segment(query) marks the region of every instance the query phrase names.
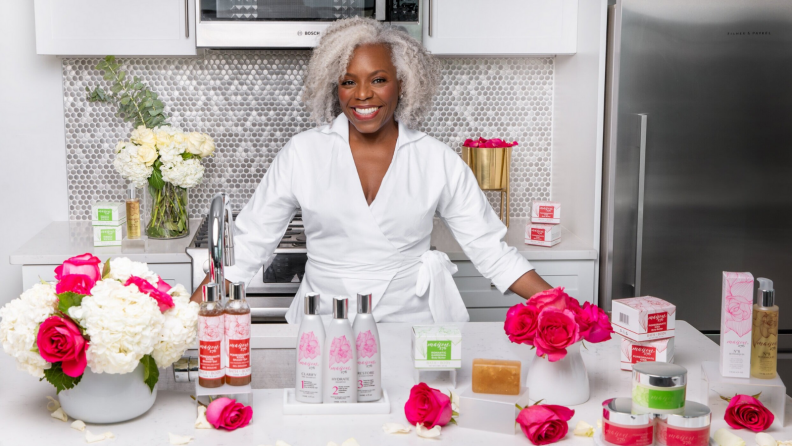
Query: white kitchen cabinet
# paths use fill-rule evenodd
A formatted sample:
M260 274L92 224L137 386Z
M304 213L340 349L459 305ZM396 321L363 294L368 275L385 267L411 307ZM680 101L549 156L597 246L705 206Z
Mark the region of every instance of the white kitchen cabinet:
M484 2L477 0L423 0L423 45L435 55L552 55L576 53L577 41L578 0L491 0Z
M485 278L478 272L470 261L453 261L459 270L453 277L473 322L503 321L508 308L518 303L524 302L523 298L515 294L505 295L492 285L490 280ZM555 287L562 286L568 294L582 302L594 302L595 276L595 260L532 260L531 264L535 267L537 273L551 285Z
M188 290L192 282L191 273L191 263L147 263L149 269L157 274L167 283L172 286L180 283L185 286ZM23 283L23 289L26 290L30 288L41 280L53 282L55 279L54 269L60 264L38 264L34 265L22 265Z
M196 55L195 34L195 0L34 0L37 54L54 55L89 55L104 56L110 54L119 56Z

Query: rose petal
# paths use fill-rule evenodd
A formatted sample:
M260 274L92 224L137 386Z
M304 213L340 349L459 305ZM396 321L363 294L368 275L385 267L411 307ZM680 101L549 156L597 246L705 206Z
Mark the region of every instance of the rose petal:
M713 437L716 443L720 446L745 446L745 442L743 439L724 428L719 428L715 433Z
M83 431L87 428L84 422L80 420L76 420L72 423L71 424L71 428L79 431Z
M777 446L778 442L770 434L764 433L756 433L755 440L758 446Z
M360 446L358 442L357 442L355 438L349 438L340 445L343 446Z
M110 432L106 432L98 435L94 434L87 430L85 430L85 442L90 443L99 442L104 440L116 437Z
M428 429L420 423L416 425L416 432L420 437L429 438L435 438L440 436L441 432L441 426L439 425L434 426L432 429Z
M62 408L57 409L51 413L51 417L52 417L61 421L65 422L69 419L68 418L67 414L64 412Z
M410 427L405 426L399 423L385 423L382 427L384 432L388 434L393 434L408 433L411 431Z
M61 407L59 401L55 399L50 396L46 396L46 397L49 401L47 404L47 410L51 411L52 412Z
M586 422L581 420L577 424L573 432L574 435L579 436L589 437L593 437L594 433L594 427Z
M192 441L194 437L186 436L176 435L172 433L168 433L169 437L169 441L171 445L185 445Z
M194 425L195 429L212 429L213 427L208 421L206 417L206 407L199 405L198 408L198 415Z

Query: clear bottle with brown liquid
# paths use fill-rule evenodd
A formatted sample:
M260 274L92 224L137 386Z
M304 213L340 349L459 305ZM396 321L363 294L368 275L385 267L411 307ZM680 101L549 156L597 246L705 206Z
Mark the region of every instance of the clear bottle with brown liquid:
M225 340L225 352L226 358L225 383L234 386L243 386L251 383L251 375L252 371L251 364L250 346L251 312L250 307L246 300L244 282L234 282L229 289L229 299L224 308Z
M215 388L224 385L225 372L223 361L224 342L223 344L224 324L223 306L220 300L219 287L214 283L209 283L202 288L203 301L200 307L198 318L199 358L199 375L198 382L200 386L207 388Z
M140 209L140 200L137 194L137 190L134 184L131 184L128 190L126 202L127 236L128 239L132 240L141 239Z
M777 376L779 307L774 303L774 295L773 282L766 278L758 278L759 286L757 294L757 302L753 307L753 315L751 362L751 377L763 379L772 379Z

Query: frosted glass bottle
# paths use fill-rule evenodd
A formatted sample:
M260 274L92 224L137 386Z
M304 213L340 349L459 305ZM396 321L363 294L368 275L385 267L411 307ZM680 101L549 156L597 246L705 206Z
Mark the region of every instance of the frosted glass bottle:
M228 302L224 306L224 342L226 359L225 364L225 383L234 386L243 386L251 383L252 375L250 342L251 322L251 310L246 298L244 283L236 282L230 285Z
M207 388L214 388L223 386L225 375L223 360L224 349L223 345L224 327L223 307L220 301L218 286L214 283L210 283L203 286L202 291L203 300L198 315L199 365L199 386Z
M354 334L347 318L348 298L333 298L333 317L327 329L323 358L323 403L357 403L357 363Z
M372 314L372 294L357 294L357 313L353 325L353 330L356 342L357 364L357 402L379 401L382 397L381 372L381 353L379 337L376 322Z
M298 334L295 397L297 401L305 403L322 403L323 397L323 384L322 380L323 374L323 356L325 340L325 329L319 313L320 295L316 293L306 293L304 300L304 309L305 315L301 323Z

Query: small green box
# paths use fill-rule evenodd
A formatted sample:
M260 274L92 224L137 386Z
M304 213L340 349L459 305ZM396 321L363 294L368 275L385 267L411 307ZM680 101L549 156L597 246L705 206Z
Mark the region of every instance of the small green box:
M429 326L412 326L412 354L415 368L424 369L438 369L461 368L461 348L462 336L459 328L451 325L433 325Z
M125 233L126 226L122 224L117 226L93 226L93 242L94 246L121 246Z
M95 226L117 226L125 223L126 219L126 208L124 203L116 202L97 202L92 205L92 224Z

